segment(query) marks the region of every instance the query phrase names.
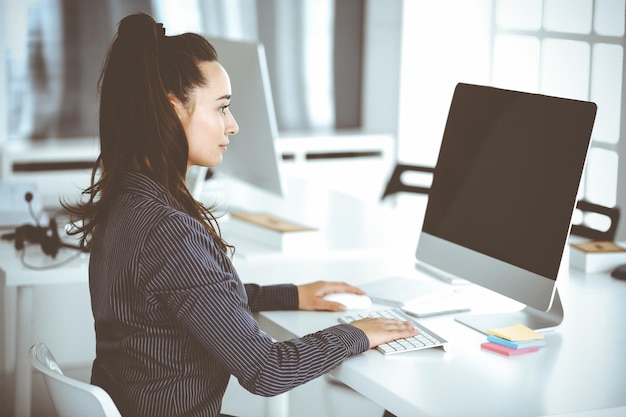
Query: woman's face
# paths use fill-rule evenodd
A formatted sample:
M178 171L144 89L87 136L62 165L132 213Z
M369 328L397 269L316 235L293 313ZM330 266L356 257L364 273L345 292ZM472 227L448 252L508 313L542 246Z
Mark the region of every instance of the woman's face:
M238 132L239 128L229 108L231 96L231 89L230 80L226 71L218 62L204 62L199 65L208 83L204 86L196 87L191 94L189 102L185 107L179 100L174 98L173 103L186 133L189 151L187 167L194 165L209 167L215 167L221 163L229 141L229 136L234 135Z

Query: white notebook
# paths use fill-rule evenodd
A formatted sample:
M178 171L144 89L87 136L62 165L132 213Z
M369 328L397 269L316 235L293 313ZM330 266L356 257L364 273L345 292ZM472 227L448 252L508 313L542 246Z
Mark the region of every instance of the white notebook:
M397 276L393 276L359 285L359 288L365 291L374 303L383 304L395 307L402 307L408 305L430 301L450 295L454 294L456 287L441 282L420 280Z

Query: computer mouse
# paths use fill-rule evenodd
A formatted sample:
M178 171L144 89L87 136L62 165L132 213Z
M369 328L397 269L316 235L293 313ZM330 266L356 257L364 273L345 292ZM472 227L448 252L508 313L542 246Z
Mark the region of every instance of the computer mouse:
M340 292L338 293L334 293L328 294L322 298L329 301L337 302L345 306L349 310L357 310L366 309L370 307L372 303L371 299L367 296L344 292Z
M615 267L611 272L611 276L617 279L622 280L626 280L626 264Z

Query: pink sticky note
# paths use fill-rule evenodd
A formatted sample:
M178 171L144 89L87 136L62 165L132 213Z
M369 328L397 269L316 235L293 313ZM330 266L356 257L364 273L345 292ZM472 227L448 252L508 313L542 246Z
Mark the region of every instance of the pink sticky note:
M521 349L517 349L511 348L506 346L491 342L486 342L481 344L481 348L488 350L507 356L521 355L529 353L538 351L540 347L534 346L530 347Z

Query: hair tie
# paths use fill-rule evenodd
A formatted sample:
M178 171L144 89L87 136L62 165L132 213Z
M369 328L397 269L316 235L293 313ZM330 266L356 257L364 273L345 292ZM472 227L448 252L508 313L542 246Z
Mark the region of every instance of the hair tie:
M166 30L162 23L157 23L158 26L161 30L161 34L164 38L166 35Z

